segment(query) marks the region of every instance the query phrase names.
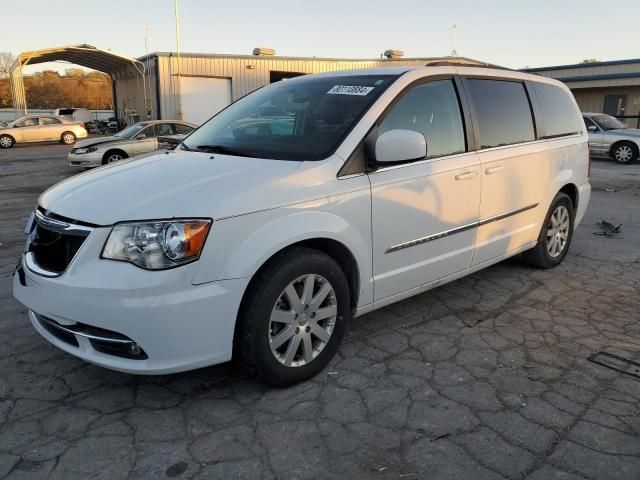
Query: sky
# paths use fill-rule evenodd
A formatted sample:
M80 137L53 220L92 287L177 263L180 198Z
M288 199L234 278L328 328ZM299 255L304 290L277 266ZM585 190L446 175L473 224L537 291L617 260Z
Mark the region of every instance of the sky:
M402 49L407 57L428 57L449 55L452 49L452 25L457 24L456 50L459 55L513 68L544 66L577 63L585 59L612 60L640 57L640 43L632 25L640 16L640 0L619 0L610 3L591 0L385 0L323 0L305 1L283 0L248 0L234 1L179 0L181 52L248 54L257 46L275 48L277 55L352 58L378 58L385 49ZM84 0L80 2L57 0L0 0L3 19L0 31L0 50L17 54L24 51L74 44L85 43L132 57L139 57L145 53L145 28L149 27L149 51L176 51L174 0Z

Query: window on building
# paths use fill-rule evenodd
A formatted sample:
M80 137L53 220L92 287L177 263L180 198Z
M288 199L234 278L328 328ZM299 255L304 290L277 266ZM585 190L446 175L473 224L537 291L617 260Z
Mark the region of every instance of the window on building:
M58 119L53 117L41 117L41 124L44 125L55 125L63 123Z
M481 148L488 148L531 141L535 139L535 133L531 109L528 97L522 83L510 81L475 79L469 79L470 92L477 117Z
M383 120L378 129L380 134L390 130L397 129L413 130L421 133L425 136L427 144L427 158L431 158L465 152L465 136L457 94L451 80L442 80L416 86L403 96Z
M554 85L533 82L533 87L541 109L542 117L544 124L544 138L550 138L578 133L582 131L577 111L571 98L566 92L559 87Z

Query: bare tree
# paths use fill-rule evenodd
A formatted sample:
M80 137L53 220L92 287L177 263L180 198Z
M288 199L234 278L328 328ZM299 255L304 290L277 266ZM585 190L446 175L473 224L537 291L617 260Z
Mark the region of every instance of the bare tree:
M14 55L9 52L0 52L0 78L7 78L9 75L10 68L13 64L16 59Z

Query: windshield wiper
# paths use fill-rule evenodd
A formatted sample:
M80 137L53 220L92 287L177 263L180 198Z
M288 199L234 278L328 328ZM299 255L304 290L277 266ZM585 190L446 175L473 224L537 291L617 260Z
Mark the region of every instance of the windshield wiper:
M245 153L225 146L219 145L198 145L196 148L197 150L212 153L217 153L235 156L250 156Z

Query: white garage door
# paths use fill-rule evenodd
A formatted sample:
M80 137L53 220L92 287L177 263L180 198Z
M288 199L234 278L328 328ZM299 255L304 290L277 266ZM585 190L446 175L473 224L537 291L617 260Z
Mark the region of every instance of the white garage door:
M229 79L198 77L182 77L180 83L183 120L197 124L201 124L223 108L229 105L232 101L231 80Z

